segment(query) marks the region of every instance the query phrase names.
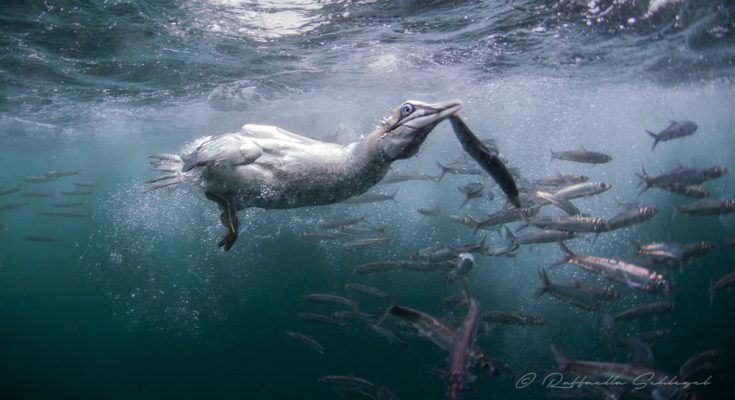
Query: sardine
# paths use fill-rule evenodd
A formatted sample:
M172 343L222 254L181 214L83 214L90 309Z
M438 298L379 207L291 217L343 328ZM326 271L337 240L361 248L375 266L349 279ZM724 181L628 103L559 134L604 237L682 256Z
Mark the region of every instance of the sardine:
M682 245L680 243L670 242L654 243L643 245L633 242L632 242L636 249L636 255L642 255L651 257L658 261L665 261L670 260L677 263L681 263L683 260L684 254Z
M576 215L580 214L580 210L569 201L566 197L560 196L556 196L550 193L541 191L536 191L536 197L544 200L554 205L559 208L565 212L569 215Z
M301 333L290 331L283 332L290 338L296 341L304 344L321 354L325 353L324 347L312 337Z
M651 341L660 339L669 335L672 329L669 328L661 328L652 330L638 333L634 334L633 336L643 341Z
M654 141L651 150L653 150L659 142L666 141L694 134L697 129L696 123L689 121L671 121L670 125L657 134L645 129L645 132L654 139Z
M602 276L608 279L642 291L654 293L661 292L668 295L672 289L671 285L661 274L635 264L616 259L573 254L562 241L558 243L565 254L563 259L553 265L554 266L568 263L576 266L588 271Z
M54 193L55 192L23 192L22 194L21 192L21 197L26 198L38 198L40 197L45 198L52 197Z
M89 195L93 193L92 191L86 190L71 190L67 191L62 191L61 193L62 195L71 196L76 196Z
M341 202L347 204L366 204L380 202L388 201L392 201L397 204L395 197L397 195L397 191L391 194L373 193L366 193L352 197Z
M27 176L22 178L25 182L36 183L54 181L58 179L56 177L42 176Z
M652 218L660 211L654 207L642 207L637 209L627 210L619 213L615 216L607 221L607 230L614 230L619 229L644 222Z
M391 238L387 237L371 237L369 238L359 239L343 243L342 248L346 251L351 251L359 249L373 248L387 245L391 242Z
M573 184L560 188L554 195L559 198L568 199L566 200L582 197L590 196L602 193L610 189L612 186L605 182L588 182L586 181L581 183Z
M471 351L475 346L479 317L479 304L477 300L470 297L468 300L469 307L463 323L454 335L453 342L449 350L449 360L447 380L447 385L445 398L448 400L460 400L466 388L468 376L468 370L472 362Z
M437 181L437 177L433 177L422 173L411 172L395 171L391 171L377 184L390 184L403 182L408 181L425 181L427 180L435 182Z
M340 326L344 326L344 323L335 319L330 316L319 314L307 312L302 312L297 314L297 318L321 324Z
M402 261L379 261L375 262L371 262L359 265L353 268L353 272L359 274L370 274L378 272L397 271L401 270L403 263Z
M686 263L697 257L705 255L712 251L715 247L712 243L704 241L698 241L694 242L685 243L682 247L682 252L683 254L682 259L684 263Z
M460 160L456 160L448 165L444 165L438 162L435 162L440 169L440 174L436 178L436 182L440 182L443 177L447 174L466 175L482 175L486 173L483 170L477 167L466 162L461 162Z
M554 283L550 281L546 272L543 268L539 268L539 275L543 285L535 291L534 296L539 297L545 293L548 293L552 296L558 299L584 309L589 310L593 310L597 308L599 302L592 293L581 289L576 286Z
M332 318L342 321L376 321L382 316L379 314L373 314L357 311L351 310L334 311L331 315Z
M82 218L91 217L91 213L82 212L74 211L36 211L40 215L57 217L61 217Z
M474 256L470 253L461 253L458 257L456 264L453 269L449 272L445 278L445 282L452 284L454 281L463 277L474 267L475 263Z
M357 308L357 303L354 301L345 297L334 294L320 293L310 293L302 296L303 299L307 301L326 304L342 305L353 308L355 311Z
M394 332L379 325L375 324L370 324L369 326L370 330L389 341L389 343L393 344L397 344L401 346L407 346L407 343L396 335Z
M377 288L371 286L355 283L348 283L344 285L346 289L360 293L369 295L378 298L391 301L393 300L393 296Z
M735 212L735 199L704 199L681 206L675 207L676 211L682 214L706 216L727 214Z
M674 302L668 301L661 301L638 306L633 308L619 313L613 317L616 322L620 321L640 318L653 315L658 315L670 312L674 309Z
M709 293L710 305L713 303L715 291L722 290L720 289L728 288L735 285L735 271L734 271L727 274L715 282L710 284Z
M538 230L528 234L514 237L514 240L520 245L550 243L554 243L575 238L576 234L574 232L554 230Z
M416 210L419 214L426 216L438 216L442 214L441 210L438 206L434 206L432 207L421 207Z
M641 169L643 173L635 175L642 181L639 185L643 184L644 186L641 193L652 187L666 188L678 185L682 186L699 185L710 179L717 178L727 173L727 168L720 166L715 166L701 169L697 168L686 168L680 165L676 168L672 170L664 172L657 176L649 176L642 164Z
M601 152L589 151L583 148L582 149L556 152L550 149L551 156L551 160L557 159L592 164L603 164L611 161L612 157Z
M79 175L81 171L82 170L61 171L57 171L53 170L45 173L44 176L51 178L58 178L62 177Z
M9 187L3 186L1 187L0 188L0 196L12 194L17 192L20 191L20 187L19 186Z
M667 186L660 186L659 188L673 193L695 198L704 198L709 197L710 193L706 188L700 185L683 185L678 183Z
M537 179L534 181L534 185L539 186L550 186L554 187L571 185L586 182L590 179L586 176L582 175L556 175Z
M339 219L325 220L319 224L319 228L324 229L333 229L348 226L354 225L361 222L365 220L366 216L367 215L363 215L363 216L355 218Z
M607 228L607 222L601 218L577 215L571 216L551 216L543 217L531 220L531 224L539 228L581 233L596 232L604 232Z
M19 209L24 207L28 205L28 202L12 202L14 203L10 203L0 204L0 211L6 210L10 210Z
M692 356L683 363L679 370L679 378L686 381L693 376L698 366L715 361L720 360L724 350L715 348L703 351Z
M97 186L97 182L85 181L75 181L77 182L72 182L72 185L79 187L95 187Z
M458 190L465 196L463 203L458 207L461 209L472 199L478 198L482 197L482 193L484 188L484 184L477 182L471 182L462 186L458 186Z
M616 300L620 298L620 294L611 287L593 285L576 279L573 283L574 286L580 289L588 292L592 294L597 300L606 301L612 301Z
M481 313L481 319L486 322L493 323L498 323L522 326L532 326L534 325L539 326L544 325L548 322L543 318L517 313L504 312L500 311L489 311Z
M489 174L500 187L512 204L517 208L521 208L521 203L519 199L519 193L513 177L507 168L498 157L498 153L479 140L466 125L462 119L457 115L449 116L449 118L455 134L466 153L468 154Z

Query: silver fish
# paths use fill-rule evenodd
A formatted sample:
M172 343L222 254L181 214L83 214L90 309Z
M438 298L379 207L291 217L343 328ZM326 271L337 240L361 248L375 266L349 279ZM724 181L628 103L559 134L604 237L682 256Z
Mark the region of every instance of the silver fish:
M585 270L602 276L608 279L642 291L654 293L661 292L668 295L672 289L671 284L660 274L638 265L616 259L582 255L575 254L565 246L563 242L558 242L565 254L563 259L551 267L563 264L572 264Z
M340 228L357 224L365 220L366 216L367 215L363 215L363 216L355 218L339 219L325 220L319 224L319 228L324 229L331 229Z
M657 134L645 129L645 132L654 139L654 141L651 150L653 150L659 142L666 141L691 135L695 133L697 129L697 124L691 121L671 121L670 125Z
M356 196L354 196L346 200L342 201L342 203L347 204L364 204L380 202L388 201L392 201L396 204L395 196L397 195L397 191L391 194L373 193L366 193Z
M531 326L535 325L537 326L544 325L548 322L543 318L517 313L504 312L500 311L489 311L481 313L481 319L487 322L523 326Z
M720 289L728 288L735 285L735 271L730 273L729 273L721 278L715 282L710 284L709 293L710 305L713 303L715 291L722 290Z
M612 157L601 152L589 151L583 148L582 149L556 152L550 149L551 156L551 160L557 159L592 164L603 164L611 161Z
M421 207L416 210L419 214L426 216L437 216L441 215L442 211L441 210L438 206L435 206L431 207Z
M44 176L51 178L58 178L62 177L79 175L81 171L82 170L62 171L57 171L53 170L45 173Z
M458 255L458 259L456 262L456 266L449 272L445 278L445 282L452 284L454 281L463 277L474 267L475 263L474 256L470 253L462 253Z
M603 301L611 301L616 300L620 298L620 294L611 287L599 286L587 283L576 279L573 283L574 286L590 293L597 299Z
M40 215L57 217L61 217L82 218L91 217L91 213L72 211L36 211Z
M580 214L580 210L569 201L566 197L560 196L556 196L550 193L541 191L536 191L535 195L539 198L544 200L554 205L559 208L565 212L569 215L576 215Z
M354 283L348 283L344 285L346 289L360 293L369 295L374 297L383 299L391 301L393 300L393 296L377 288L370 286L362 284Z
M568 199L566 200L582 197L590 196L602 193L610 189L612 186L605 182L583 182L566 186L565 186L558 190L554 195L559 198Z
M302 312L296 315L300 319L317 323L322 324L340 326L344 326L344 323L335 319L330 316L319 314L306 312Z
M692 377L698 366L702 365L706 363L715 361L720 359L723 353L722 349L715 348L703 351L692 356L684 362L680 368L678 376L685 381Z
M593 310L597 308L599 302L592 293L581 289L576 286L554 283L550 281L546 272L543 268L539 268L539 275L543 285L535 292L534 296L539 297L545 293L548 293L558 299L584 309L589 310Z
M421 173L411 172L395 171L391 171L377 184L390 184L403 182L408 181L427 181L425 180L436 182L438 177L434 177Z
M735 212L735 199L704 199L681 206L675 207L676 211L682 214L706 216L727 214Z
M19 191L20 191L20 187L18 186L11 187L3 186L1 187L0 188L0 196L3 195L7 195L15 193Z
M331 232L317 231L315 232L311 231L309 232L304 232L299 235L300 238L306 240L330 240L341 239L345 237L345 234L341 232Z
M574 232L554 230L537 230L537 231L521 236L514 236L513 240L520 245L550 243L554 243L575 238L577 236Z
M500 187L510 202L517 208L522 207L519 197L519 192L514 179L508 169L498 156L498 151L479 140L458 115L452 115L449 118L455 134L466 153L472 157L493 179Z
M52 197L54 193L55 192L23 192L22 194L21 192L21 197L26 198L37 198L41 197L45 198Z
M57 242L61 240L57 237L48 235L25 235L27 236L23 236L23 237L26 241L37 242Z
M658 187L669 192L695 198L704 198L709 197L710 193L706 188L700 185L685 185L676 183L671 185Z
M674 302L668 301L661 301L638 306L624 311L617 314L613 317L616 322L620 321L640 318L653 315L658 315L670 312L674 309Z
M582 175L556 175L537 179L534 181L534 185L539 186L550 186L554 187L571 185L586 182L590 179L586 176Z
M607 221L607 230L614 230L619 229L644 222L652 218L660 211L654 207L642 207L621 212Z
M643 245L633 242L632 242L636 249L636 254L652 257L656 260L670 260L677 263L681 263L683 260L684 254L682 245L680 243L670 242L654 243Z
M472 362L472 351L475 346L477 331L479 320L479 304L477 300L468 296L468 310L463 322L454 335L451 347L449 349L449 357L447 381L445 400L460 400L463 393L465 391L468 377L468 370Z
M67 196L78 196L89 195L93 193L92 191L86 190L70 190L68 191L62 191L61 194Z
M642 174L636 174L639 178L644 187L641 191L642 193L652 187L666 188L678 185L684 186L697 185L701 184L708 180L720 177L727 173L727 168L720 166L716 166L705 168L686 168L681 165L672 170L664 172L657 176L649 176L642 164Z
M342 305L357 309L357 303L354 301L345 297L334 294L320 293L312 293L308 294L304 294L302 298L307 301L326 304Z
M531 224L539 228L581 233L594 232L604 232L607 228L607 222L601 218L577 215L572 216L550 216L538 218L531 221Z
M290 338L298 342L305 344L314 350L321 354L325 353L324 347L312 337L301 333L290 331L283 332Z
M97 182L85 181L79 181L75 182L72 182L72 185L79 187L95 187L97 186Z
M6 210L10 210L19 209L24 207L28 205L28 202L13 202L15 203L10 203L0 204L0 211Z
M378 247L387 245L391 242L391 238L387 237L371 237L369 238L359 239L343 243L342 246L345 251L352 251L357 249L361 249Z
M45 182L54 181L58 179L56 177L42 176L27 176L22 179L26 182L34 183Z
M470 200L482 197L482 193L484 189L484 184L477 182L471 182L461 186L456 187L465 197L463 202L459 208L463 208Z

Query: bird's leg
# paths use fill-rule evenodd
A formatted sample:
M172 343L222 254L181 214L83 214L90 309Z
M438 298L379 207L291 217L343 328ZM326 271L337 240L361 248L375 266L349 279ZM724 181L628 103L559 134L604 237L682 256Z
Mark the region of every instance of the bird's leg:
M206 191L205 196L219 205L222 210L220 217L221 223L225 226L227 230L223 235L218 244L218 246L223 248L226 252L230 249L238 237L239 223L237 215L237 211L233 202L227 197L210 191Z

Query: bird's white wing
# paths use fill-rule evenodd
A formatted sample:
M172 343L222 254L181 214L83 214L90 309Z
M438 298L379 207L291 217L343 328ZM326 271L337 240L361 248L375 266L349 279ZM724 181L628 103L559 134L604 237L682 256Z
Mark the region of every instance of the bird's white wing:
M228 134L224 135L211 137L207 140L203 141L197 148L188 154L181 157L184 162L182 170L185 172L197 166L236 166L249 164L258 159L263 153L263 149L252 139L236 134Z

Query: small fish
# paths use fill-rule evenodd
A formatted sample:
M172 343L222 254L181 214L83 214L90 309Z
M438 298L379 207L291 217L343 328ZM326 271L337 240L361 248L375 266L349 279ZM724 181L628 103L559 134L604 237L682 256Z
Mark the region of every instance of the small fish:
M387 237L371 237L369 238L359 239L343 243L342 246L345 251L352 251L357 249L361 249L379 247L387 245L391 242L391 238Z
M290 331L283 332L290 338L298 342L305 344L314 350L321 354L325 353L324 347L312 337L301 333Z
M553 186L551 187L565 186L587 182L589 179L589 177L582 175L556 175L537 179L534 181L534 185L539 186Z
M589 151L583 148L582 149L556 152L550 149L551 156L551 160L557 159L592 164L603 164L611 161L612 157L601 152Z
M472 350L475 346L477 332L479 320L479 304L477 300L468 296L468 311L462 324L455 333L451 347L449 349L449 358L447 380L447 384L445 400L460 400L464 392L467 388L468 374L468 370L472 362Z
M62 177L79 175L81 171L82 170L64 171L57 171L53 170L45 173L44 176L51 178L58 178Z
M52 197L54 193L55 192L23 192L22 194L21 192L21 197L26 198L37 198L41 197L45 198Z
M506 209L499 211L478 221L475 221L474 232L476 234L478 230L487 230L492 229L500 225L506 224L530 218L536 215L541 210L541 205L535 206L519 209Z
M652 330L638 333L634 334L633 336L643 341L651 341L660 339L669 335L672 329L669 328L661 328Z
M91 213L71 211L36 211L40 215L57 217L61 217L82 218L91 217Z
M365 379L357 377L353 375L330 375L321 377L316 380L320 383L338 386L343 387L361 387L371 389L377 389L377 385Z
M566 186L565 186L558 190L554 195L558 198L568 199L566 200L582 197L590 196L602 193L610 189L612 186L605 182L583 182Z
M520 245L550 243L554 243L575 238L577 236L574 232L554 230L537 230L537 231L524 235L515 237L514 241Z
M500 311L490 311L481 313L481 320L492 323L498 323L522 326L539 326L544 325L548 322L543 318L517 313L504 312Z
M342 305L350 307L356 310L357 308L357 303L354 301L345 297L334 294L319 293L303 294L302 298L307 301L319 303L328 304Z
M679 243L671 242L654 243L643 245L633 242L632 242L636 249L636 255L642 255L651 257L658 261L659 260L663 261L670 260L677 263L682 263L684 256L683 246Z
M393 296L377 288L371 286L355 283L348 283L344 285L346 289L360 293L369 295L374 297L391 301L393 300Z
M394 332L379 325L375 324L370 324L369 326L370 330L389 341L389 343L393 344L397 344L404 347L408 345L405 341L398 337Z
M654 139L654 141L651 150L653 150L659 142L666 141L694 134L697 129L696 123L689 121L671 121L670 125L657 134L645 129L645 132Z
M28 205L28 202L13 202L15 203L10 203L0 204L0 211L6 210L10 210L19 209L24 207Z
M357 224L365 220L366 216L367 215L363 215L363 216L356 218L338 219L326 220L320 223L319 226L320 229L331 229L340 228Z
M580 210L575 206L566 198L562 196L556 196L550 193L541 191L535 191L536 197L537 197L546 201L554 205L559 208L565 212L569 215L576 215L580 214Z
M450 284L454 282L454 281L463 277L474 267L475 263L474 256L470 253L461 253L458 257L455 267L449 272L445 278L445 282Z
M67 196L76 196L89 195L93 193L92 191L84 190L70 190L68 191L62 191L61 194Z
M735 199L704 199L681 206L674 207L677 212L683 214L703 216L722 215L735 212Z
M478 139L458 115L454 115L449 118L455 134L466 153L468 154L489 174L500 187L511 203L517 208L521 208L518 189L514 179L508 169L498 157L498 151L489 147Z
M80 207L84 205L84 202L78 201L60 201L62 202L55 203L51 203L51 207L58 208L69 208Z
M392 201L397 204L395 197L397 195L397 191L391 194L373 193L366 193L356 196L354 196L341 202L347 204L364 204L380 202L388 201Z
M657 176L649 176L642 164L641 166L642 174L635 174L641 181L638 186L645 185L640 194L652 187L665 188L678 185L682 186L699 185L708 180L720 177L727 173L727 168L720 166L716 166L704 168L686 168L681 165L672 170L664 172Z
M61 240L58 237L46 235L25 235L27 236L23 236L23 237L26 241L37 242L57 242Z
M344 310L340 311L332 312L331 317L341 321L375 321L382 316L379 314L371 314L363 312L351 310Z
M573 283L574 286L590 293L597 299L603 301L612 301L616 300L620 298L620 294L611 287L599 286L590 284L576 279Z
M431 207L421 207L416 210L419 214L426 216L437 216L441 215L442 211L441 210L438 206L435 206Z
M539 268L539 275L543 285L535 291L534 297L539 297L545 293L548 293L558 299L584 309L589 310L593 310L597 308L599 302L592 293L581 289L576 286L554 283L550 281L546 272L543 268Z
M331 316L320 314L306 312L302 312L296 315L300 319L317 323L322 324L340 326L344 326L344 323L333 318Z
M311 232L303 232L298 236L302 239L307 240L333 240L345 238L345 234L341 232L330 232L318 231L314 232L310 231Z
M391 171L377 184L390 184L403 182L408 181L432 181L436 182L437 178L421 173L411 172L395 171Z
M470 182L462 186L457 187L460 192L465 196L463 203L459 207L460 209L464 207L471 199L481 198L484 187L483 183L477 182Z
M683 185L678 183L666 186L661 186L660 188L669 192L689 197L698 198L704 198L709 197L710 193L706 188L701 185Z
M686 263L697 257L700 257L707 254L712 251L715 247L712 243L704 241L698 241L694 242L685 243L682 247L683 257L683 262Z
M551 266L555 266L568 263L602 276L612 281L620 283L632 288L651 293L661 292L665 294L671 293L672 289L671 285L662 275L641 266L631 263L616 259L574 254L562 241L558 243L564 253L564 258Z
M606 230L615 230L641 223L653 218L660 211L655 207L643 207L621 212L609 220L607 222Z
M72 182L72 185L79 187L95 187L97 186L97 182L85 181L75 181L77 182ZM171 171L174 172L176 171Z
M626 320L634 319L671 312L674 308L674 302L668 301L660 301L639 306L619 313L613 317L615 322Z
M607 228L607 222L601 218L577 215L570 216L550 216L538 218L531 221L531 224L542 229L547 229L580 233L597 232L604 232Z
M36 183L54 181L58 178L54 177L44 176L27 176L22 179L26 182L32 183Z
M398 271L402 269L404 263L401 261L379 261L375 262L371 262L359 265L353 268L353 272L359 274L370 274L378 272Z
M714 348L716 349L709 349L693 355L683 363L679 370L678 377L686 381L691 377L692 377L698 366L702 365L706 363L715 361L720 359L723 353L722 349Z
M728 288L735 285L735 271L730 273L729 273L710 285L709 292L710 305L713 303L715 291L721 290L725 288Z
M638 382L642 377L646 377L646 382L677 382L675 374L667 374L645 367L630 364L590 361L581 361L572 359L564 355L555 348L552 344L550 348L555 358L557 364L557 368L562 372L570 372L576 375L581 376L588 380L602 382L606 379L615 378L614 382L626 382L631 383ZM646 385L640 390L651 391L648 395L655 399L674 399L679 390L679 386L657 385Z
M464 175L483 175L484 171L477 167L466 162L462 162L459 160L455 160L455 161L447 165L446 166L438 162L435 162L440 169L440 173L438 177L436 177L436 183L440 182L443 177L447 174Z
M20 191L20 187L18 186L11 187L3 186L1 187L0 188L0 195L7 195L15 193L19 191Z

